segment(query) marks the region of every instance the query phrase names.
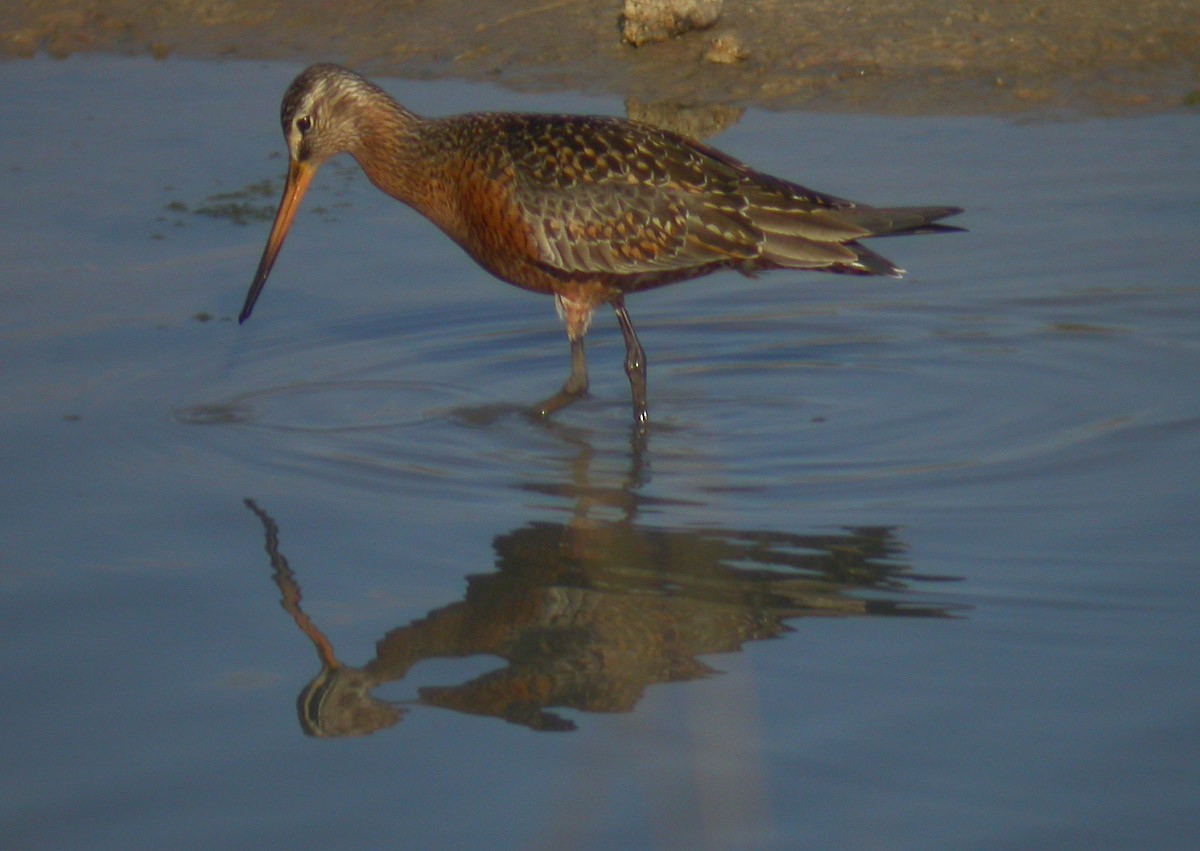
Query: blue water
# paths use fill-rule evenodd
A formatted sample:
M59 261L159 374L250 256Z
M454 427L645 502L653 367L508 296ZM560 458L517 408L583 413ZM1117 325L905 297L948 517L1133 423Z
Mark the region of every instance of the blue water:
M415 847L510 848L1191 848L1200 843L1197 483L1200 479L1200 201L1200 114L1100 120L901 119L752 112L714 143L765 170L865 202L961 204L966 234L880 241L874 247L910 271L903 282L775 272L755 280L725 274L631 298L629 308L649 357L651 433L632 440L621 337L611 316L600 315L588 339L593 395L543 424L523 410L558 387L568 370L567 346L550 301L495 282L422 219L374 191L349 163L323 169L250 323L233 322L259 255L285 166L276 114L295 66L92 58L0 64L7 109L0 131L0 473L0 636L3 640L0 847L26 849ZM413 109L434 113L488 108L620 112L616 101L517 94L466 84L383 81Z

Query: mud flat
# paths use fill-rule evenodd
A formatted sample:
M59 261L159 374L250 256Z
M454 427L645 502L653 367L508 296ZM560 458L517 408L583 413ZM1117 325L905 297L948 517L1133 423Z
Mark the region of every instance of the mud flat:
M1200 104L1200 0L1026 0L1020 4L971 0L726 0L715 26L635 48L622 42L618 21L622 4L577 0L442 0L438 2L354 0L333 4L319 0L165 0L151 5L133 0L18 0L7 3L0 30L0 55L11 58L46 52L58 57L89 51L170 56L342 61L372 73L406 77L486 80L521 89L569 88L624 96L643 101L914 114L1057 112L1098 115L1152 112Z

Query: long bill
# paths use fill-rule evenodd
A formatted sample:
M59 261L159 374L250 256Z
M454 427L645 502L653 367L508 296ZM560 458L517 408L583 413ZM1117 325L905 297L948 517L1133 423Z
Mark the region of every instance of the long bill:
M239 324L244 323L251 313L257 300L261 293L304 195L316 171L315 167L296 160L291 160L283 193L276 216L259 264L239 317Z

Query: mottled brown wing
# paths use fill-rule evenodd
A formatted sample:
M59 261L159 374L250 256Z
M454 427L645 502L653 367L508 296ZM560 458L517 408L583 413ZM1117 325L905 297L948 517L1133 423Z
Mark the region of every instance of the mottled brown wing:
M612 119L565 116L512 116L503 129L502 141L513 164L513 199L533 235L541 263L564 271L629 275L662 272L755 260L764 236L747 215L747 203L740 190L741 178L735 168L710 158L682 138L633 123Z

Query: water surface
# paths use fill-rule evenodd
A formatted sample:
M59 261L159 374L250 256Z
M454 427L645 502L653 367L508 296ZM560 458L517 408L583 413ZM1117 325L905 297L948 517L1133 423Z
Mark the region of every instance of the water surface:
M911 273L902 282L776 272L751 281L731 273L634 297L628 305L649 357L652 430L643 444L631 438L621 339L612 316L599 315L588 341L593 396L544 423L523 413L566 377L568 348L550 301L495 282L422 219L374 191L350 164L323 169L250 323L235 324L284 171L276 114L294 66L92 58L0 64L9 109L0 130L0 324L4 509L0 516L0 633L6 642L0 845L25 849L337 847L640 848L1188 848L1199 840L1196 483L1200 476L1198 115L1029 123L751 113L714 142L755 165L827 191L876 203L959 203L968 233L874 244ZM615 101L515 94L479 86L386 82L413 109L435 113L491 108L620 112Z

